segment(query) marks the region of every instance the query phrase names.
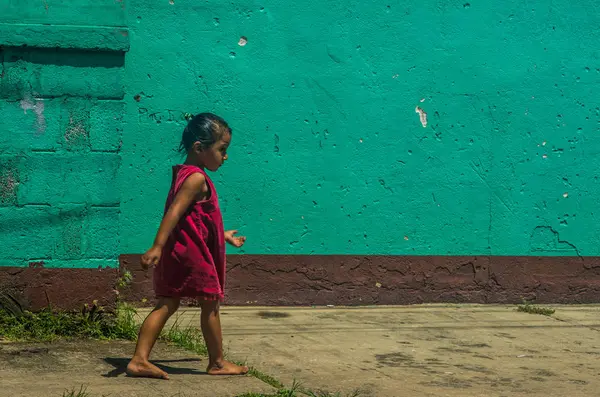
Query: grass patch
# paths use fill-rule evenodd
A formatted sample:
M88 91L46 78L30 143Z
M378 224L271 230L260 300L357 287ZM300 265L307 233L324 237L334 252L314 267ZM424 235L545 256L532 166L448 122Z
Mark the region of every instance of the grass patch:
M361 394L359 390L349 394L336 393L332 393L324 391L320 391L316 392L302 389L301 384L295 381L294 380L292 387L288 389L281 388L274 394L265 394L249 393L237 396L238 397L306 397L360 397Z
M87 389L86 387L82 385L78 391L74 389L69 390L64 392L62 396L63 397L91 397L89 393L87 393Z
M162 340L173 344L177 346L196 353L203 356L208 356L208 352L203 337L202 332L197 328L191 328L181 329L175 324L167 331L163 331L160 338Z
M21 314L15 314L0 310L0 336L10 340L24 341L38 341L47 342L62 338L83 338L107 340L112 339L120 339L135 340L138 328L135 322L135 309L120 303L118 310L111 312L106 310L95 302L91 305L85 305L80 312L66 312L54 311L50 307L35 313L26 310Z
M517 307L517 311L522 312L547 316L551 316L555 313L555 309L545 307L541 307L534 305L529 302L523 299L523 303Z
M238 397L305 397L303 396L312 397L359 397L361 392L357 391L353 393L345 395L338 393L333 394L328 392L320 391L322 392L316 392L304 390L301 387L300 383L295 381L290 389L282 389L278 390L276 394L263 394L249 393L237 396Z
M273 377L253 367L249 367L249 375L250 375L266 383L275 388L279 389L283 389L284 385L280 381ZM291 392L296 391L297 387L294 385ZM247 365L242 363L236 362L237 365ZM281 395L288 397L288 394ZM289 397L293 397L292 393Z
M333 394L328 392L316 392L318 393L311 392L307 392L303 393L310 397L357 397L361 396L359 391L356 391L350 394L344 395L338 392Z

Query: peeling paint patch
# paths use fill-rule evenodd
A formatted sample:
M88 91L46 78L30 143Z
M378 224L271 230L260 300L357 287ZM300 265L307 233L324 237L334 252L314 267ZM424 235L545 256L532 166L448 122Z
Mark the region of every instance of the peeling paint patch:
M46 120L44 114L44 110L45 106L43 100L33 100L29 97L26 97L20 101L20 105L26 115L28 110L32 110L36 115L36 122L37 132L40 134L45 133L47 126Z
M19 169L17 168L17 164L15 160L5 160L0 162L0 205L6 206L17 205L17 192L20 180L19 175Z
M243 47L244 46L248 43L247 37L243 36L239 38L238 45Z
M62 127L64 141L67 145L67 150L77 150L88 149L90 145L90 110L87 108L85 103L77 102L66 105L70 108L63 116Z
M13 174L10 171L5 174L0 176L0 203L7 203L12 201L16 195L16 193L18 182Z
M421 107L417 106L415 110L415 112L419 114L421 124L425 129L427 126L427 114Z
M87 135L87 132L81 120L74 120L73 116L71 116L69 122L69 126L64 136L66 141L71 142L77 139L78 137Z

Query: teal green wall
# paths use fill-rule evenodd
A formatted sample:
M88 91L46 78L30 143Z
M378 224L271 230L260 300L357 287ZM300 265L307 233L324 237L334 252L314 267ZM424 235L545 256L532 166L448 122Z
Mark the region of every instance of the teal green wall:
M0 15L0 44L5 44L0 84L0 236L2 265L19 266L43 260L45 265L83 267L116 266L118 253L142 253L151 242L159 222L170 180L170 166L182 158L176 153L186 112L213 111L228 119L234 131L229 162L215 175L227 227L238 228L248 239L244 254L518 255L599 255L600 216L597 206L600 143L599 58L600 16L593 1L541 1L467 2L426 0L419 3L358 1L314 1L299 3L271 1L203 1L79 0L67 7L54 0L25 5L12 0L0 0L9 11ZM427 112L427 127L422 126L416 106ZM248 37L247 46L237 45L241 36Z

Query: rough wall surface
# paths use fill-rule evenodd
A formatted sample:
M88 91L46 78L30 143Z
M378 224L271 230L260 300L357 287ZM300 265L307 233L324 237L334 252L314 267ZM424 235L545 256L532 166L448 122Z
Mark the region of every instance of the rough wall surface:
M592 0L489 3L427 0L416 4L401 2L314 1L295 4L272 1L205 1L77 0L67 4L56 0L28 3L0 0L0 263L7 271L25 267L68 269L119 267L119 255L142 253L151 242L159 222L170 179L170 165L182 160L176 152L186 114L209 109L227 118L234 130L229 162L216 176L227 226L248 236L247 244L233 262L259 262L275 276L285 278L274 257L288 264L309 255L330 256L332 263L343 263L342 257L394 257L394 266L424 258L485 257L547 258L552 274L569 262L571 276L594 283L600 218L594 201L598 189L600 109L596 93L600 77L600 62L596 43L600 33L600 16ZM512 261L501 261L502 273L518 278L523 269ZM378 295L378 277L365 270L365 288ZM234 280L254 279L232 263ZM330 269L320 279L337 279L338 273ZM436 265L428 262L435 279ZM276 295L263 302L278 302Z
M126 70L129 94L141 94L141 102L127 101L131 113L139 112L139 119L127 124L123 150L129 156L121 170L123 189L122 252L142 252L154 234L154 227L140 227L144 221L153 226L159 221L170 171L165 165L173 160L182 126L174 122L179 113L207 108L223 114L234 126L234 139L229 162L217 176L229 227L239 227L249 237L246 254L525 255L598 255L598 219L593 192L597 184L600 108L594 91L600 80L600 65L595 43L600 31L600 13L591 12L593 1L573 4L564 1L506 2L494 6L453 1L427 1L416 4L333 1L292 4L277 2L177 2L173 5L130 3L136 18ZM427 112L427 128L423 128L416 106ZM241 35L249 40L244 47L237 45Z

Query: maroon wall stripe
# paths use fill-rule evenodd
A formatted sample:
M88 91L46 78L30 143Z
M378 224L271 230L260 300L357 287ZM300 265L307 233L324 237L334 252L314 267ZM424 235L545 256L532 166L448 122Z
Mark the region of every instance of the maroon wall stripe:
M600 257L549 257L531 256L511 257L489 256L356 256L229 255L226 293L226 305L360 305L433 303L437 302L460 303L519 303L523 297L540 303L600 303ZM18 297L29 308L38 309L51 303L55 308L78 309L84 304L96 300L105 305L114 305L116 295L114 289L120 271L131 270L134 282L121 292L122 299L145 307L154 303L151 271L145 272L139 266L139 254L120 256L120 269L17 268L11 267L0 268L0 289Z

